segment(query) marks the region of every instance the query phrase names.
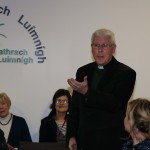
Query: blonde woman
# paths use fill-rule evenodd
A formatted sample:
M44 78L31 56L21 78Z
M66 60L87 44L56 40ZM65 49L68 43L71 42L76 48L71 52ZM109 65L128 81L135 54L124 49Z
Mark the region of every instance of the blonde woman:
M125 130L130 133L131 139L126 142L123 147L122 150L150 150L150 101L146 99L139 98L128 102L127 110L126 112L126 116L124 120L124 122Z
M5 138L8 145L10 149L17 149L19 145L19 142L24 141L32 141L31 138L29 130L26 122L25 119L19 116L17 116L13 114L9 111L10 109L11 104L11 100L10 99L6 93L0 93L0 128L4 133Z

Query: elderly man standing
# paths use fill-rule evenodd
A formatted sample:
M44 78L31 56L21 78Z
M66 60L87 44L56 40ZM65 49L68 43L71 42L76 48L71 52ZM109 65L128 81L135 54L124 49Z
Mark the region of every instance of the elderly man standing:
M123 122L125 115L127 103L131 96L134 88L136 77L136 73L133 69L126 65L120 62L115 59L114 55L116 48L115 35L111 30L107 29L99 29L94 32L91 39L91 48L93 56L95 61L81 67L77 71L76 75L76 79L72 78L68 79L68 83L73 89L73 93L68 122L68 129L67 133L68 137L68 145L70 150L119 150L122 148L123 142L122 138L124 138L126 134L124 130L124 126Z

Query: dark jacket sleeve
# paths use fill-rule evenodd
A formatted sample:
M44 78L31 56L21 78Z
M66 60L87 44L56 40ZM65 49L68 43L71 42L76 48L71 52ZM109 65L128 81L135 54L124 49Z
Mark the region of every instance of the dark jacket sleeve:
M79 122L79 110L80 112L79 108L79 104L80 94L74 91L73 90L72 99L72 100L70 104L70 108L69 115L67 123L67 135L66 133L67 143L68 143L70 138L73 137L77 137L78 126Z
M5 136L4 138L4 133L0 128L0 143L4 143L2 144L6 143Z

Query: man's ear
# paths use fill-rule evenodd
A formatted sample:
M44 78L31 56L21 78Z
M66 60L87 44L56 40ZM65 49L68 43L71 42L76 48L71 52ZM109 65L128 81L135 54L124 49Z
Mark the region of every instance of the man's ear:
M116 44L114 44L112 45L113 53L114 55L116 51Z

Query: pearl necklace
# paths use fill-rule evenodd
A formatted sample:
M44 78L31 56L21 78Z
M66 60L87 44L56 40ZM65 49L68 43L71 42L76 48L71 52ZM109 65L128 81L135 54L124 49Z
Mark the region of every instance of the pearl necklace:
M0 123L1 125L5 125L9 124L9 123L11 120L13 115L11 114L10 118L9 119L6 123L2 123L0 120Z

